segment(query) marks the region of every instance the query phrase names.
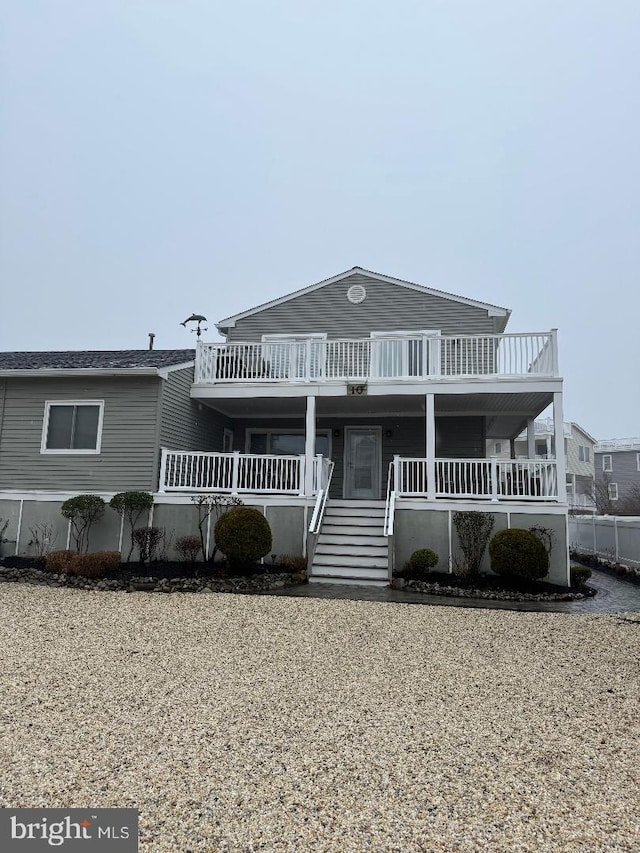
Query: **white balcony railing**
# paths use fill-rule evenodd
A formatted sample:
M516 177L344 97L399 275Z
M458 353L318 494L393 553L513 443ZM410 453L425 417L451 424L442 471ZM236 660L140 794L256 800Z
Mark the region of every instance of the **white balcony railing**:
M253 454L175 451L162 448L159 487L159 492L217 492L235 495L246 493L304 495L305 471L305 456L257 455ZM322 464L322 457L314 457L314 492L319 481L318 467Z
M558 376L556 332L466 336L415 335L341 340L320 340L316 338L262 342L197 343L195 382L204 384L237 383L310 382L435 379L461 377Z
M397 457L395 461L395 491L399 497L462 498L483 498L495 501L506 500L558 500L557 465L556 460L502 460L494 458L488 459L436 459L434 465L434 482L432 488L429 479L428 459Z

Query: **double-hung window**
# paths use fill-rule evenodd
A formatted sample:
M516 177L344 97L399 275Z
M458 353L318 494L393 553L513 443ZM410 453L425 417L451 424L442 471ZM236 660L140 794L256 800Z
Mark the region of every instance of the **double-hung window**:
M602 455L602 468L603 472L612 472L612 455L608 454Z
M41 453L64 454L100 454L104 401L93 400L85 401L68 401L46 401L45 406L41 449Z
M614 501L618 501L618 487L617 483L610 483L608 486L608 495L610 500Z

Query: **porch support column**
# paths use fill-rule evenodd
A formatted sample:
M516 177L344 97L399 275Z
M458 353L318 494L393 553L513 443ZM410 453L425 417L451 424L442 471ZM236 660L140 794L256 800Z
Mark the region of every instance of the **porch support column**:
M304 492L307 497L313 495L314 477L314 464L316 437L316 396L306 396L306 403L305 447L305 471Z
M427 471L427 500L435 500L436 496L436 475L435 454L436 450L435 431L435 395L431 393L426 395L426 416L425 420L426 432L426 449Z
M560 502L566 503L567 499L566 484L566 468L564 448L563 421L563 405L561 392L554 392L553 397L553 412L556 462L557 478L558 498Z
M516 443L514 438L510 439L510 459L514 460L516 457Z
M535 459L535 423L534 419L528 419L526 428L527 434L527 459Z

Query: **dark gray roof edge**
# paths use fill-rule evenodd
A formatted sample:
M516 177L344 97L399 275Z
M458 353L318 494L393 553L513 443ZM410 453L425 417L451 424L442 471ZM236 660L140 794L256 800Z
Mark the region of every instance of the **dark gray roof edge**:
M14 370L18 371L85 370L106 370L165 369L194 362L195 356L195 349L174 349L172 350L106 350L84 351L44 351L0 352L0 371L7 372Z

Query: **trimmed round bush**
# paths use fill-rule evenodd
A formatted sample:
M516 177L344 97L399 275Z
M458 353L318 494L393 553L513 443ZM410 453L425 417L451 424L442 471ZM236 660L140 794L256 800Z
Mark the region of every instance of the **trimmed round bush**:
M489 544L492 571L502 576L536 580L543 578L548 574L549 566L549 559L547 551L538 537L528 529L513 528L500 531L494 535Z
M580 565L571 567L570 571L571 587L580 587L584 586L592 574L591 569L585 566Z
M240 566L258 561L269 553L272 547L272 536L269 524L264 515L255 508L244 506L238 506L230 509L220 517L216 524L214 533L216 546L225 556L231 566Z
M436 552L430 549L423 548L417 550L412 553L408 561L407 566L408 573L414 576L419 576L428 572L437 565L439 557Z

